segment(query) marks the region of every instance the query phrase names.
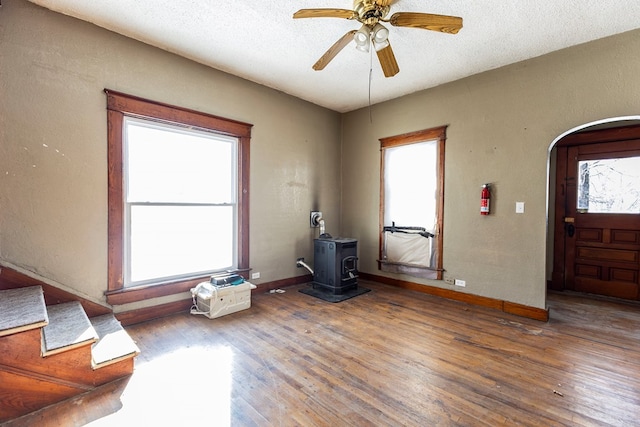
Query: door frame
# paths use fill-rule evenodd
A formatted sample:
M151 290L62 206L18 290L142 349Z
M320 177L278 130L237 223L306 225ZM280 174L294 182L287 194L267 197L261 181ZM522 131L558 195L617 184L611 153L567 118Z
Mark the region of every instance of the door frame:
M565 251L564 236L564 216L565 210L564 197L556 193L558 175L558 171L566 170L566 156L555 156L561 148L599 142L609 142L630 139L638 139L640 135L640 116L625 116L616 118L605 119L578 126L558 136L549 146L547 186L547 290L565 291L564 256ZM555 162L551 162L553 155Z

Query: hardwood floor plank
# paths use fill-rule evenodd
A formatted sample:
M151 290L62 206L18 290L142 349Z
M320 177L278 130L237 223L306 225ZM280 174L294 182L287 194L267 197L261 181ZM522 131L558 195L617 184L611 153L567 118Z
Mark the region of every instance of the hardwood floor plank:
M132 378L120 392L111 398L91 399L91 405L56 405L46 410L56 424L98 426L165 423L244 426L486 426L509 425L532 426L618 426L637 425L640 411L640 306L567 294L549 294L550 320L545 323L482 307L371 282L361 282L373 291L335 305L298 292L301 286L288 287L284 294L254 294L251 309L215 319L193 316L186 313L126 328L141 349Z

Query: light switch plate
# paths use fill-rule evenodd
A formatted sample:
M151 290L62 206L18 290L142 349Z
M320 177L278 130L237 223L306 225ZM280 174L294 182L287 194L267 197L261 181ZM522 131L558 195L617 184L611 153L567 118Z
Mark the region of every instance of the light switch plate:
M525 209L525 202L516 202L515 212L518 213L524 213Z

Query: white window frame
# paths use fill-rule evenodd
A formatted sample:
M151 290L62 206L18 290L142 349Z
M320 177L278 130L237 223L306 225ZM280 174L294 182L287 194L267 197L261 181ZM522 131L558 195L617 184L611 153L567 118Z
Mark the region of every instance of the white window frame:
M146 120L134 117L125 117L123 124L123 164L125 222L124 227L124 287L153 284L199 277L219 272L237 269L237 253L238 229L237 216L238 206L236 194L238 177L237 172L237 162L238 140L239 139L215 133L186 128L169 123ZM230 173L232 182L231 197L228 203L184 202L161 202L147 201L129 202L129 188L130 164L128 156L129 150L129 124L141 126L161 131L180 133L187 135L195 135L211 139L212 143L216 141L232 144L232 153ZM152 277L147 279L137 280L132 280L132 265L134 261L132 257L132 218L131 211L133 206L231 206L233 222L232 239L230 251L231 263L222 267L205 269L179 274ZM214 164L216 159L211 159L210 164Z

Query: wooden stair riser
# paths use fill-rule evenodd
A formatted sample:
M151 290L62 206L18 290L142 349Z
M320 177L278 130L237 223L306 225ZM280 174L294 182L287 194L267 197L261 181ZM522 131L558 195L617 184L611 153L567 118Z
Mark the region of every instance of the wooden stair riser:
M32 330L4 337L0 341L0 364L2 364L49 377L55 382L55 378L86 386L97 386L130 374L133 369L133 358L129 359L95 370L91 366L91 344L76 348L47 357L41 357L41 330Z
M98 336L81 306L76 302L65 303L65 307L56 306L47 310L41 289L39 300L28 304L25 299L21 299L23 305L36 308L41 304L44 311L44 321L40 322L41 326L36 328L30 317L14 317L32 322L27 326L12 326L12 321L3 323L11 327L3 329L6 335L0 336L0 423L10 420L89 391L97 387L131 375L134 368L134 358L139 351L133 342L123 347L132 353L121 357L116 350L111 360L110 341L103 342L109 347L98 352L102 355L108 355L100 366L92 366L95 356L92 351L92 347ZM115 323L101 332L105 337L120 332L124 333L126 343L127 335L114 318L100 315L94 320L102 325L105 319L112 319ZM4 301L8 308L1 311L0 315L20 311L11 309L12 300L26 293L11 292ZM47 326L47 311L52 315ZM86 330L83 324L82 317L87 321ZM27 292L28 297L37 292Z
M0 367L0 407L0 423L26 414L49 405L62 401L81 393L85 392L86 388L79 388L61 384L43 379L21 374L14 372L9 372Z

